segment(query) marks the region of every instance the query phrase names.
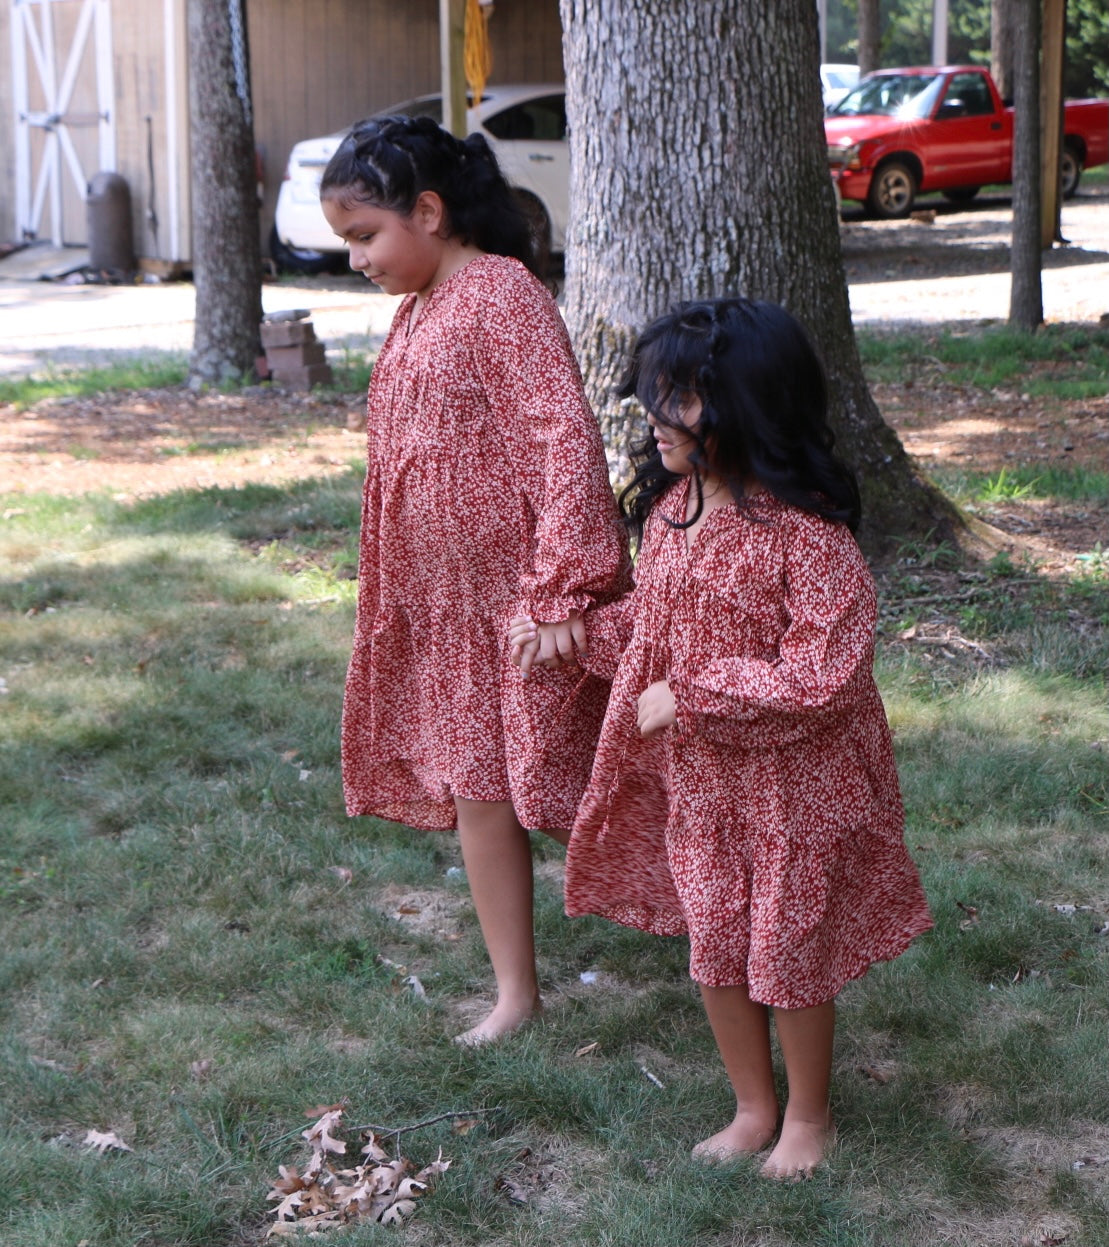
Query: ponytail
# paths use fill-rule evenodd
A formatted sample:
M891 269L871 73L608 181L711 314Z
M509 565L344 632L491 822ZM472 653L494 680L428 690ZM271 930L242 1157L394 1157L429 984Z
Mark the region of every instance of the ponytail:
M407 217L413 211L418 195L427 190L437 194L445 206L450 236L489 253L513 257L537 274L539 269L536 240L528 220L484 136L476 133L460 141L429 117L386 116L359 121L344 138L327 165L320 183L320 196L329 194L359 202L369 202Z

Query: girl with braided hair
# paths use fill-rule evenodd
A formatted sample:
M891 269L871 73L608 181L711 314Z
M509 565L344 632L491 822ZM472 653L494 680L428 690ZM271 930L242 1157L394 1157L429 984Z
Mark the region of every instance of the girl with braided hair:
M640 545L634 594L586 613L589 669L615 678L591 780L575 823L566 861L566 912L595 914L654 933L690 936L690 963L737 1103L732 1122L694 1149L705 1160L757 1153L778 1139L761 1172L789 1179L812 1173L833 1137L829 1095L836 994L874 962L895 957L932 924L917 873L903 843L903 813L889 730L872 673L876 604L873 582L852 533L861 515L857 482L833 452L822 367L799 322L774 304L732 298L683 304L642 333L623 392L645 407L649 432L632 453L637 470L620 501ZM789 1096L780 1125L768 1032L772 1013L784 1061ZM515 661L525 664L539 639L530 619L517 618L509 630Z
M627 543L610 485L601 440L557 305L534 274L529 227L482 136L459 141L427 118L388 117L359 122L338 147L321 180L322 209L335 233L349 244L351 266L388 293L404 295L374 367L366 406L368 454L361 527L358 608L342 720L343 782L347 811L432 830L457 829L471 893L496 978L497 998L490 1013L457 1038L465 1044L485 1043L515 1029L540 1011L533 938L531 854L527 829L546 830L563 844L586 783L609 685L576 665L575 646L584 647L583 611L627 589ZM542 653L533 679L520 681L504 640L509 618L523 610L537 621Z

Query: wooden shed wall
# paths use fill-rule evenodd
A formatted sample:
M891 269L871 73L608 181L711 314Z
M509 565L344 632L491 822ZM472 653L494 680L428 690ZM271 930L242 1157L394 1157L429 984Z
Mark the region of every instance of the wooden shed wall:
M184 0L149 0L138 6L131 0L112 0L112 29L115 82L117 171L126 179L131 191L133 226L136 256L170 262L187 259L191 254L188 182L188 118L185 15Z
M265 193L262 217L264 235L268 233L288 153L295 142L341 130L362 117L405 98L440 89L439 0L247 0L256 141L263 155ZM489 25L493 62L492 82L563 82L562 37L558 0L497 0Z
M255 137L263 159L264 195L260 226L266 237L288 153L296 141L343 129L361 117L404 98L437 90L440 84L439 0L247 0ZM133 230L136 256L173 263L190 259L186 0L110 0L116 164L131 189ZM563 81L559 0L498 0L489 25L493 57L492 83ZM16 225L13 186L15 175L11 65L11 9L8 0L0 0L0 138L0 240L14 239ZM66 206L66 242L85 242L83 203ZM86 174L97 172L91 153Z

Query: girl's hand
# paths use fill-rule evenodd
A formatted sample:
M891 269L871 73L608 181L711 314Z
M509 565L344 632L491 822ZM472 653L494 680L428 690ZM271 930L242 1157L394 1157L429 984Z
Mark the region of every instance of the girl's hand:
M557 623L538 623L539 647L538 661L542 666L557 667L563 664L577 666L577 653L585 655L587 651L587 636L585 624L579 612L572 610L568 619Z
M534 620L527 616L518 616L510 620L508 636L510 647L510 661L519 668L522 678L527 678L540 648L539 633Z
M555 623L537 623L528 616L514 617L509 624L510 660L519 668L523 678L527 678L533 665L537 662L542 666L553 668L563 665L577 665L577 653L587 653L587 637L585 625L579 613L573 612L568 620Z
M643 738L650 737L677 723L675 699L666 680L651 683L638 698L637 725Z

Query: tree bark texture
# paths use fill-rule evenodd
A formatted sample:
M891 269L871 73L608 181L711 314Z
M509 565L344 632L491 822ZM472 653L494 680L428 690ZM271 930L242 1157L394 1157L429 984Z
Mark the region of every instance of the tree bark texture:
M858 52L857 61L861 74L865 75L879 68L880 27L880 7L879 0L858 0L857 25Z
M1014 7L1014 120L1013 163L1010 324L1029 332L1034 331L1043 321L1041 264L1040 117L1039 56L1040 0L1011 0Z
M196 305L194 340L189 369L190 385L217 384L252 375L260 352L261 272L255 156L250 100L245 3L240 0L187 0L191 142L192 244Z
M608 446L619 471L629 417L612 396L639 330L679 300L736 293L782 304L808 327L826 364L838 448L858 473L864 501L863 543L874 552L896 536L950 535L957 523L954 510L916 471L892 429L882 419L868 391L854 338L822 121L817 13L810 0L768 0L756 6L741 0L605 0L561 0L571 142L571 218L567 268L567 318Z
M999 93L1004 100L1011 101L1013 97L1013 62L1014 56L1013 39L1014 0L991 0L991 58L990 69Z

